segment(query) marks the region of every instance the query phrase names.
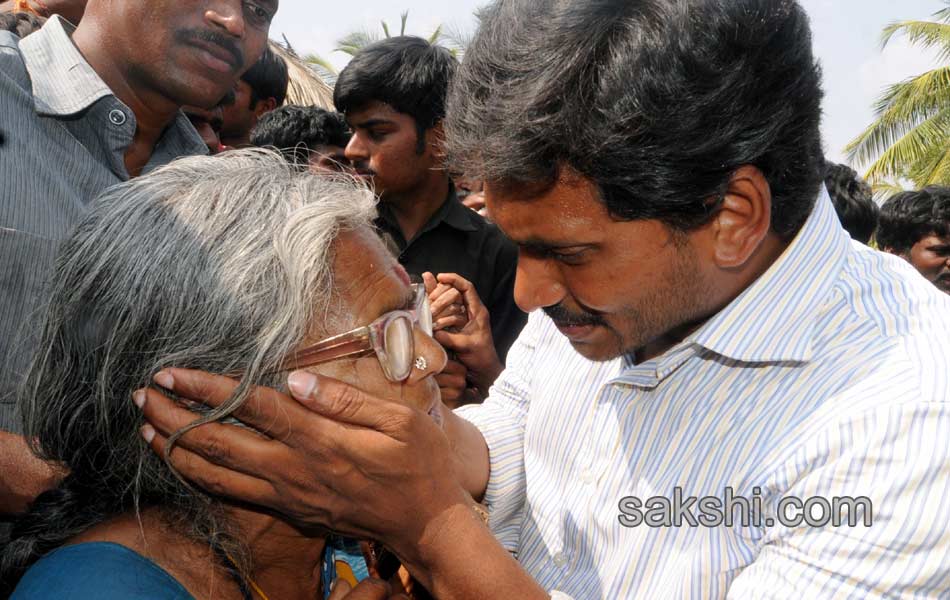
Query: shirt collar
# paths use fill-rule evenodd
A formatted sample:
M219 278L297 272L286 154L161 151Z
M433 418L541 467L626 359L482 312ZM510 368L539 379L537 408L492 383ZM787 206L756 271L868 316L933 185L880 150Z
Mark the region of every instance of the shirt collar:
M416 236L416 238L436 228L443 223L463 232L473 232L478 230L474 219L477 215L462 204L458 198L454 184L450 181L448 194L445 201L426 223ZM393 228L399 229L398 223L389 206L380 202L379 209L380 218Z
M54 14L41 30L25 38L20 45L26 67L31 77L36 110L39 114L53 116L68 116L81 112L103 97L113 95L111 90L88 63L73 43L70 37L75 27Z
M433 219L433 223L443 222L452 227L461 231L470 232L478 231L474 221L475 213L471 210L462 204L458 197L454 184L450 180L449 189L449 193L446 201Z
M746 362L809 362L813 353L813 340L820 307L825 303L846 260L851 247L850 237L842 227L824 186L813 210L805 225L787 249L768 271L721 312L716 315L691 337L691 342L730 359Z

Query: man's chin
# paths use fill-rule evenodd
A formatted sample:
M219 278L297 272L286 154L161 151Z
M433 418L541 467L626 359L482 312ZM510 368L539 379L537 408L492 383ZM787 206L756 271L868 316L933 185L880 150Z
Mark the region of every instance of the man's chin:
M623 351L615 336L604 326L596 326L589 336L579 337L566 336L571 345L576 352L586 359L593 362L609 362L621 356Z

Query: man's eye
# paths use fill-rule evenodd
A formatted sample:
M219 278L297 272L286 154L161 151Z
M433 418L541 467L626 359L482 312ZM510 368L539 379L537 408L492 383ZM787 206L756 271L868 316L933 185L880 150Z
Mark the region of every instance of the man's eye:
M244 4L245 10L248 15L248 21L257 26L265 26L269 25L273 18L273 14L255 2L245 2Z
M550 251L549 254L550 258L567 265L576 265L582 262L587 253L586 249L580 251L564 253L566 252Z

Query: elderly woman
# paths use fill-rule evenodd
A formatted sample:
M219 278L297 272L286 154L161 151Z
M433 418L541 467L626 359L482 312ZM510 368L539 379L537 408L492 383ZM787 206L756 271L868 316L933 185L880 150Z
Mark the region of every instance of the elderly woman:
M143 417L129 398L165 367L176 366L229 374L242 382L230 401L201 420L220 420L253 396L254 385L281 386L289 369L304 368L345 381L377 395L427 411L438 411L438 388L433 378L445 365L445 353L431 338L431 322L424 290L418 290L377 238L371 225L376 210L372 193L352 182L296 172L275 153L245 150L216 157L187 158L105 193L61 250L39 346L20 395L26 434L42 457L62 465L70 473L58 488L41 496L18 526L3 557L2 575L7 585L19 583L12 598L90 598L323 599L328 588L325 532L305 531L255 507L228 503L182 483L160 457L155 457L139 435Z

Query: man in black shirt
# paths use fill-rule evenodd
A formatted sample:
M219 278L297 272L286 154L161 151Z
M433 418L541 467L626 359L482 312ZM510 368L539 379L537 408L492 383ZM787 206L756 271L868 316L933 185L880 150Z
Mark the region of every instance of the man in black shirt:
M526 315L514 304L513 291L518 249L493 225L461 204L443 164L443 121L447 88L458 64L446 49L432 45L420 38L400 36L372 44L355 56L338 78L334 93L335 107L344 114L353 134L345 153L359 175L371 181L380 197L378 228L396 243L400 262L410 274L457 274L472 284L489 311L493 346L501 362L526 322ZM444 400L451 405L471 400L473 386L484 392L486 384L485 367L452 360L440 380ZM459 299L458 310L466 309L457 290L453 296ZM434 296L452 286L440 285ZM450 352L455 349L442 338Z

